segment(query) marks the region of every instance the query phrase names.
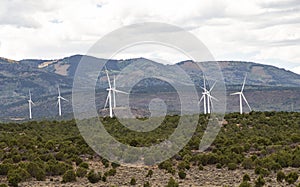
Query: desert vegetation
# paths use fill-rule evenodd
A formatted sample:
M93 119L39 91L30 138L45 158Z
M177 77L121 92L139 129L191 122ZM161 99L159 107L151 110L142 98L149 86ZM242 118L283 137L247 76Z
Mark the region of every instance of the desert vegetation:
M205 186L207 183L197 181L193 183L194 175L200 176L213 171L219 171L225 175L229 173L239 176L238 179L230 180L220 185L237 186L262 186L270 184L280 186L299 186L300 160L300 113L292 112L253 112L241 115L236 113L227 114L218 135L212 145L204 152L197 151L208 120L208 116L200 115L198 126L194 135L186 146L177 154L170 159L154 166L139 168L139 172L121 180L120 175L126 171L126 166L121 166L117 163L113 163L99 156L89 147L81 136L74 120L66 121L32 121L20 124L16 123L6 123L0 124L0 186L21 186L30 186L31 182L42 181L38 184L48 181L53 181L62 185L84 182L85 184L102 186L119 185L155 186L159 184L163 186L184 186L191 183L195 186ZM129 145L138 147L154 145L167 138L177 126L180 116L166 116L161 126L150 132L146 133L132 131L118 123L117 119L101 118L107 131L119 141ZM166 180L159 180L165 175ZM115 182L118 178L119 183Z

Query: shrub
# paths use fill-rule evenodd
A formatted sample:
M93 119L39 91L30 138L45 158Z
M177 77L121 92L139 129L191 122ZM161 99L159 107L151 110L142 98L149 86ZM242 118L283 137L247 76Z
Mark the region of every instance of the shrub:
M102 176L99 176L96 172L95 174L94 170L92 170L88 173L87 178L89 181L89 182L94 183L100 182L99 181L101 177Z
M76 176L82 178L83 176L84 178L87 173L87 169L80 167L78 167L76 171Z
M76 175L73 169L71 170L67 170L65 173L62 178L62 182L64 183L71 182L75 182L76 180Z
M150 183L147 181L146 181L143 186L144 187L150 187Z
M6 184L2 183L1 185L0 183L0 187L8 187Z
M242 163L243 168L246 169L252 169L253 167L253 162L251 158L248 158L244 159L244 161Z
M87 169L89 168L89 164L85 162L81 162L79 165L79 167L81 167Z
M200 170L204 170L203 166L200 164L198 168Z
M265 181L263 177L263 176L260 175L255 182L255 187L263 187L265 183Z
M114 169L120 166L120 164L112 162L111 165Z
M178 173L179 178L181 179L185 179L186 177L186 173L182 170L181 169Z
M74 159L74 163L75 162L78 167L83 161L80 157L76 156Z
M113 168L108 171L103 174L106 176L115 176L116 172L116 169Z
M72 168L72 166L68 164L61 162L59 162L51 160L47 163L46 167L46 171L47 175L53 176L62 175L68 170L71 170Z
M295 172L291 172L287 175L286 175L285 179L289 184L293 184L297 181L298 177L298 174Z
M136 185L136 179L135 178L131 178L130 185Z
M151 170L149 170L146 176L147 177L151 178L153 174L153 171Z
M229 163L228 166L228 170L235 170L237 167L238 166L234 163Z
M222 168L222 164L218 163L217 162L216 167L217 169L221 169Z
M35 178L36 178L36 180L40 181L44 181L46 178L46 174L44 170L45 169L43 169L37 164L33 162L30 162L27 166L27 170L30 175Z
M246 173L243 177L243 181L250 181L251 180L249 175L247 174Z
M178 187L179 186L177 182L171 177L170 178L166 187Z
M10 165L8 164L0 164L0 175L7 175L8 171L9 171Z
M248 183L248 181L244 181L238 186L241 187L251 187L251 185L252 184Z
M103 177L100 179L104 182L108 181L107 180L107 178L104 174Z
M30 174L25 170L21 168L20 168L13 170L9 170L9 171L7 175L9 185L14 186L12 187L17 187L19 182L25 181L30 178Z
M255 168L255 174L264 176L268 176L269 175L269 171L259 166Z
M281 171L280 170L277 174L277 180L278 182L282 182L285 178L285 174Z

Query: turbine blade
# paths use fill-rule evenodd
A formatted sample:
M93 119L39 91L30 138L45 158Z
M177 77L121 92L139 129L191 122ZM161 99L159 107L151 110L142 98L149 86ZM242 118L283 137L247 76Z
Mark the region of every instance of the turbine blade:
M114 75L113 84L113 88L116 89L116 82L115 77Z
M60 89L58 84L58 93L60 97Z
M108 73L108 71L105 65L105 70L108 82L109 86L109 88L112 88L111 85L110 79Z
M129 94L129 93L122 91L114 89L113 90L113 91L118 93Z
M232 93L229 95L238 95L242 93L239 92L234 92L236 93Z
M205 91L207 91L206 88L200 86L200 88L201 88Z
M250 110L251 112L252 110L247 100L246 99L246 98L243 93L241 94L243 98Z
M203 73L203 82L204 80L203 85L204 83L203 89L206 90L206 86L205 75Z
M210 98L216 101L220 101L214 97L210 95L209 96Z
M29 88L29 97L31 101L31 93Z
M247 76L247 72L246 75L245 75L242 87L241 91L242 93L244 89Z
M104 109L105 109L108 103L109 95L108 93L104 107Z
M68 100L62 97L60 98L63 100L69 102Z
M215 85L217 81L215 81L213 85L210 89L209 92L211 92Z
M203 93L202 96L198 102L199 105L204 98L205 96Z

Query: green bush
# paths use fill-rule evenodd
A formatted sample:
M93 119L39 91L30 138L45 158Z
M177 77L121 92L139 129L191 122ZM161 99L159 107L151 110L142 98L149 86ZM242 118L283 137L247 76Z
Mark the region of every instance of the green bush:
M114 169L115 169L120 166L120 164L112 162L111 165Z
M146 177L147 177L151 178L153 174L153 171L150 169L147 174Z
M88 173L87 178L89 181L89 182L94 183L100 182L99 181L101 178L101 176L98 176L100 175L94 172L96 171L92 170Z
M250 181L251 180L249 175L247 174L246 173L243 177L243 181Z
M135 178L131 178L130 183L130 185L136 185L136 179Z
M76 176L81 178L86 176L87 172L87 169L86 168L78 167L76 171Z
M44 169L42 168L37 164L33 162L30 162L27 166L27 170L30 175L35 178L36 178L36 180L40 181L44 181L46 178L46 174Z
M47 161L46 167L46 171L47 175L53 176L62 175L68 170L70 170L74 168L70 165L62 162L59 162L51 160L48 162Z
M104 182L108 181L107 180L107 178L104 174L103 177L100 179Z
M185 179L186 177L186 173L182 170L181 169L178 173L179 178L181 179Z
M265 183L265 181L263 177L263 176L260 175L255 182L255 187L263 187Z
M297 181L298 177L298 174L295 172L291 172L287 175L286 175L285 179L289 184L293 184Z
M87 169L89 168L89 164L85 162L81 162L79 165L79 167L81 167Z
M18 186L18 183L21 182L25 181L30 178L30 174L25 170L21 168L16 168L18 169L10 170L9 171L7 175L8 181L11 186Z
M270 172L267 170L259 166L255 168L255 174L264 176L268 176Z
M244 169L252 169L253 167L253 162L251 158L247 158L243 160L242 165Z
M285 174L281 171L280 170L277 174L277 180L278 182L282 182L285 178Z
M200 164L198 167L199 170L204 170L204 167Z
M7 175L8 172L10 168L10 164L0 164L0 175Z
M150 187L150 183L147 181L145 182L144 183L143 187Z
M103 174L106 176L115 176L116 172L116 169L113 168L108 171Z
M227 165L229 171L230 170L235 170L237 168L237 164L233 163L230 163Z
M217 163L216 166L217 169L221 169L222 168L222 164L221 163Z
M244 181L238 186L241 187L251 187L251 185L248 181Z
M1 185L0 183L0 187L8 187L6 184L2 183Z
M178 187L179 186L177 182L171 177L170 178L166 187Z
M74 171L75 170L67 170L63 176L62 178L62 182L64 183L71 182L75 182L76 180L76 175Z

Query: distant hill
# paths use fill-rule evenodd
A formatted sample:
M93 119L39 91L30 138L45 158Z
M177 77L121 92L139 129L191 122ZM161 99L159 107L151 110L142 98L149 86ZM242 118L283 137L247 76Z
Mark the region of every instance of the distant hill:
M56 107L57 85L61 86L62 94L71 101L71 94L74 75L77 67L82 57L84 57L89 61L96 61L100 63L105 63L106 59L101 59L89 56L76 55L60 59L45 60L39 59L28 59L17 61L4 58L0 58L0 118L27 118L27 106L28 89L30 89L33 95L33 100L36 104L33 110L40 117L56 117ZM300 75L294 73L277 67L249 62L227 61L217 61L224 76L225 84L229 93L240 88L245 74L248 73L245 93L248 98L249 102L252 101L252 105L257 110L290 110L291 104L295 110L300 110L297 106L300 106L299 102L300 98L299 90L300 86ZM134 62L142 63L147 62L169 74L172 74L172 68L179 66L189 74L197 86L202 85L202 73L201 69L195 69L195 63L191 61L186 61L180 62L174 65L163 65L144 58L134 58L136 59L114 60L109 60L106 65L111 74L117 74ZM148 79L137 86L137 91L151 94L151 91L156 91L160 89L165 92L171 92L169 88L163 81L159 81L155 79ZM101 94L104 98L99 98L99 105L103 105L106 92L104 89L107 85L99 85ZM260 104L256 97L264 98L263 94L268 95L268 106L263 103ZM72 113L71 103L64 103L64 112L68 114ZM236 110L235 106L237 99L229 97L228 102L235 103L230 105L229 111ZM99 79L106 80L105 74L101 73ZM200 65L205 67L208 62L201 62ZM287 90L288 94L284 95L282 90ZM180 80L176 74L172 76ZM152 68L147 66L142 66L142 68ZM280 96L280 99L276 98Z

